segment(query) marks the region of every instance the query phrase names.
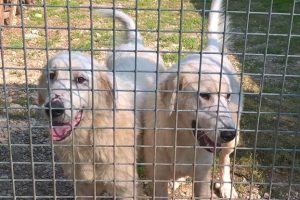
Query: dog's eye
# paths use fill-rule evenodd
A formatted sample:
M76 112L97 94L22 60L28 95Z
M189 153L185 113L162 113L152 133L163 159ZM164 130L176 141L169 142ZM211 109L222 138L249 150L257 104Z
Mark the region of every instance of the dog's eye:
M210 94L206 93L200 93L200 97L206 100L209 100L210 98Z
M85 82L87 80L85 78L80 76L81 77L78 77L76 78L76 82L81 84Z
M49 76L50 80L53 80L54 79L56 74L54 73L56 72L50 72Z
M229 93L226 95L226 99L229 100L230 100L231 96L231 94Z

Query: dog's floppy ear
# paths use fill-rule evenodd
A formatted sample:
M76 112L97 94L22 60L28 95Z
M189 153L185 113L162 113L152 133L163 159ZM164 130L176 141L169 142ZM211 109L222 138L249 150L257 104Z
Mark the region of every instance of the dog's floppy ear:
M179 83L177 83L178 77L177 78L178 74L176 73L173 74L168 76L167 79L160 84L160 87L162 91L160 96L163 103L170 111L170 116L172 113L176 108L176 104L177 96L176 98L177 90L177 84L179 84L178 87L179 92L181 90L185 87L185 79L183 75L181 74L179 78Z
M113 91L112 84L109 78L107 73L103 72L99 72L98 74L97 81L97 87L100 91L99 92L100 100L99 98L97 103L104 105L111 106L112 106L114 101L113 95ZM100 98L103 97L105 98Z

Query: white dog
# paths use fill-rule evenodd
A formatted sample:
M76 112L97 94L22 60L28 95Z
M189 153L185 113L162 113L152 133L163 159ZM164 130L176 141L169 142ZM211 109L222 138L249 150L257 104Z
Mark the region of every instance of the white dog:
M220 189L221 196L225 198L234 198L239 197L231 183L230 172L230 159L229 157L238 141L239 120L239 111L241 111L243 101L240 88L240 81L236 72L229 60L225 55L221 55L224 27L222 22L223 18L221 14L221 0L213 0L209 17L208 36L208 46L202 55L191 55L186 58L180 63L173 66L168 75L161 75L159 92L157 95L157 111L145 112L144 121L146 128L144 136L144 157L146 164L146 174L151 180L155 180L153 192L157 199L162 198L166 198L168 194L167 188L169 180L187 176L193 177L194 185L194 196L202 198L211 197L210 183L211 179L210 170L213 163L214 153L217 147L225 147L221 151L219 164L222 166L222 181ZM150 95L147 99L147 105L153 105L156 100L156 96ZM152 167L155 162L155 168Z
M116 49L130 52L117 52L113 62L113 55L107 56L107 63L108 67L123 71L115 73L107 72L107 68L101 66L89 56L73 52L67 52L61 53L52 58L47 64L40 79L40 86L51 90L44 90L39 92L39 103L45 106L47 115L51 120L50 133L55 146L55 151L61 162L68 162L62 165L65 175L76 181L76 194L84 199L91 198L95 195L104 195L115 196L119 199L132 199L140 193L135 180L138 179L135 163L137 156L135 145L139 134L139 130L135 130L135 126L140 126L140 113L133 113L135 102L139 107L145 99L143 93L138 93L135 100L134 90L153 90L155 87L156 69L164 67L162 59L155 53L138 52L135 59L135 39L138 39L137 50L149 50L140 43L142 39L138 32L135 38L135 33L129 30L135 30L135 22L123 12L115 10L115 15L128 29L128 43L121 45ZM113 16L113 10L97 10L96 12L109 16ZM114 83L116 87L116 93L112 92ZM136 81L135 77L135 67L137 72ZM112 109L116 109L115 114Z
M39 102L45 107L47 116L51 119L50 133L54 144L54 150L60 161L65 175L72 180L74 179L74 183L76 191L76 195L82 197L79 199L91 199L95 195L103 195L116 196L121 199L133 199L134 192L138 193L138 189L134 181L137 176L134 164L135 162L135 150L134 146L136 133L134 131L134 115L132 111L122 112L118 111L113 114L114 101L112 83L112 74L108 72L101 72L96 70L106 70L93 60L93 66L90 56L72 52L70 57L68 51L55 56L48 62L40 80L40 87L51 89L39 92ZM133 99L126 94L119 94L114 106L132 109Z

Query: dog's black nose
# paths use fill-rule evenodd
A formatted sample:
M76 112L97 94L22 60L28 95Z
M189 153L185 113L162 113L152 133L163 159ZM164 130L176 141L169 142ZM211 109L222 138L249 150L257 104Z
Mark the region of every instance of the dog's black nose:
M50 104L49 102L45 105L46 109L45 111L48 116L50 116L50 109L51 111L52 117L57 117L61 116L64 112L64 106L62 102L60 101L51 101L51 110L50 108Z
M229 142L233 140L236 136L236 130L233 128L227 128L229 129L233 129L231 130L221 131L220 135L221 139L225 142Z

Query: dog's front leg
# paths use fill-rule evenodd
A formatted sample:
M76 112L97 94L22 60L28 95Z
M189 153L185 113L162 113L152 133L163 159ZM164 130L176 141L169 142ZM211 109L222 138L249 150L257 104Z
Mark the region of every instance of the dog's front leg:
M211 166L209 165L200 165L196 167L195 177L194 192L195 199L207 199L211 198L211 176L210 172Z
M221 177L222 181L219 189L221 197L226 198L238 198L238 195L233 185L232 184L230 172L230 155L233 151L233 148L225 148L221 150L220 155L219 161L221 168ZM234 144L228 144L227 147L234 147ZM229 143L236 142L234 141L233 141Z

